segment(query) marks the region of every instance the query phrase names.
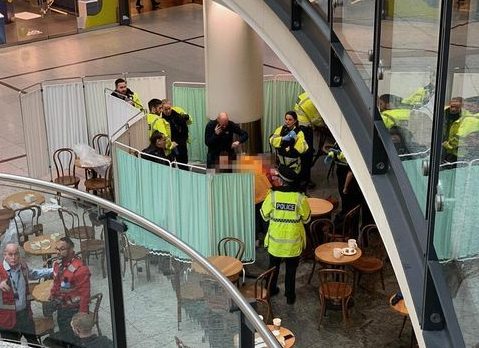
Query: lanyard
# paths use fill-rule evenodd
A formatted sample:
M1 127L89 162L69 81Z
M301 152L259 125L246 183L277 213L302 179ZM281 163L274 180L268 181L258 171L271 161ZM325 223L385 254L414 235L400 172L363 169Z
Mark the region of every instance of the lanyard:
M10 269L9 271L9 275L10 281L12 285L14 290L14 294L15 298L18 298L18 285L20 281L21 271L21 269L17 272ZM16 274L16 278L15 280L13 276L15 274Z

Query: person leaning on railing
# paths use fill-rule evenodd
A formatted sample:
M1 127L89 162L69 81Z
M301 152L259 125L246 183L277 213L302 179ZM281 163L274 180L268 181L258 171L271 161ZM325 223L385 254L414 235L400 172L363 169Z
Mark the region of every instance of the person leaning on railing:
M35 330L30 303L31 297L28 280L36 280L51 277L52 273L52 268L36 269L29 269L26 263L21 260L18 243L8 243L4 246L3 261L0 266L0 335L2 338L14 341L19 341L23 335L29 343L36 344L40 344L35 334Z
M168 160L172 160L172 158L166 155L165 151L166 151L167 138L164 134L157 131L154 131L150 139L150 144L147 148L143 149L141 157L148 160L158 163L167 165L168 163L167 161L163 161L159 158L167 159Z
M120 79L115 80L115 89L111 94L111 95L123 100L128 103L142 111L144 110L139 95L128 88L126 80L122 78L118 78Z

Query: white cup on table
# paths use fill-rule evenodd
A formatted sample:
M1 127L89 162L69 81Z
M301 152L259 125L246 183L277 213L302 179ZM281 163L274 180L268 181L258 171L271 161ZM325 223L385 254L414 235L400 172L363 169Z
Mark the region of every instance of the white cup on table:
M333 256L336 260L337 259L341 258L342 254L342 249L340 248L334 248L333 251Z
M274 318L273 321L273 325L275 330L279 330L281 326L281 319L279 318Z
M358 248L357 243L355 239L348 239L348 247L354 249Z

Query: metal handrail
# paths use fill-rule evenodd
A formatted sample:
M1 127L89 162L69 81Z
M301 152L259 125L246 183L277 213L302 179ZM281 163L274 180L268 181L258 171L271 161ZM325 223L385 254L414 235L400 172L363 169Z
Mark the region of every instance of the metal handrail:
M0 173L0 180L20 184L25 184L37 186L47 190L51 190L55 192L65 193L84 200L90 203L100 206L118 214L166 241L190 256L192 260L199 264L211 274L226 290L236 304L263 339L268 347L280 348L281 346L272 333L260 319L258 315L244 298L236 287L204 257L185 243L174 236L165 230L146 219L128 210L109 201L76 189L45 181L22 176Z

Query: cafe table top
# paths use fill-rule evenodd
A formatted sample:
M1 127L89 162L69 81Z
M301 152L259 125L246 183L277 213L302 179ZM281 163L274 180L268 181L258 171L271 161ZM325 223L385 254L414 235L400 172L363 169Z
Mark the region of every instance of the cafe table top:
M13 194L5 198L2 203L3 207L13 209L11 208L15 205L19 205L23 207L27 207L33 205L40 205L44 203L45 199L44 195L34 191L22 191ZM35 198L33 202L29 202L25 201L25 196L29 194L33 194Z
M280 330L280 336L284 338L285 336L289 335L293 336L292 337L285 340L285 346L283 347L287 348L294 347L295 341L295 337L292 331L282 326L281 326L279 332ZM273 331L274 331L274 325L267 325L270 330Z
M332 212L333 208L333 204L330 202L324 199L319 198L315 198L309 197L311 198L307 198L311 211L311 216L313 217L317 217L321 216L326 215Z
M48 302L50 297L51 289L53 285L53 280L47 280L42 282L41 282L37 285L34 288L32 292L32 296L36 301L43 302Z
M211 264L212 264L222 273L231 280L236 280L238 276L243 270L243 265L241 261L233 257L229 256L211 256L207 258ZM196 272L203 273L207 273L207 271L201 266L199 264L193 263L192 267Z
M333 249L338 248L342 249L348 247L348 243L344 242L328 242L330 243L325 243L318 246L315 250L315 255L318 260L325 263L333 265L345 265L350 264L360 258L362 254L361 248L356 248L356 254L352 255L343 255L337 260L333 255Z
M44 256L51 255L56 253L56 245L57 241L52 239L49 235L42 235L40 236L29 236L29 240L24 243L23 247L26 253L34 255L39 255ZM31 243L34 242L40 242L44 240L48 240L50 241L50 245L48 248L32 249Z
M97 163L87 162L81 162L80 158L76 158L74 162L74 165L79 168L86 169L92 169L102 167L106 164L103 164L103 163L99 165ZM98 155L102 157L103 157L106 162L111 163L111 158L108 156L102 155Z

